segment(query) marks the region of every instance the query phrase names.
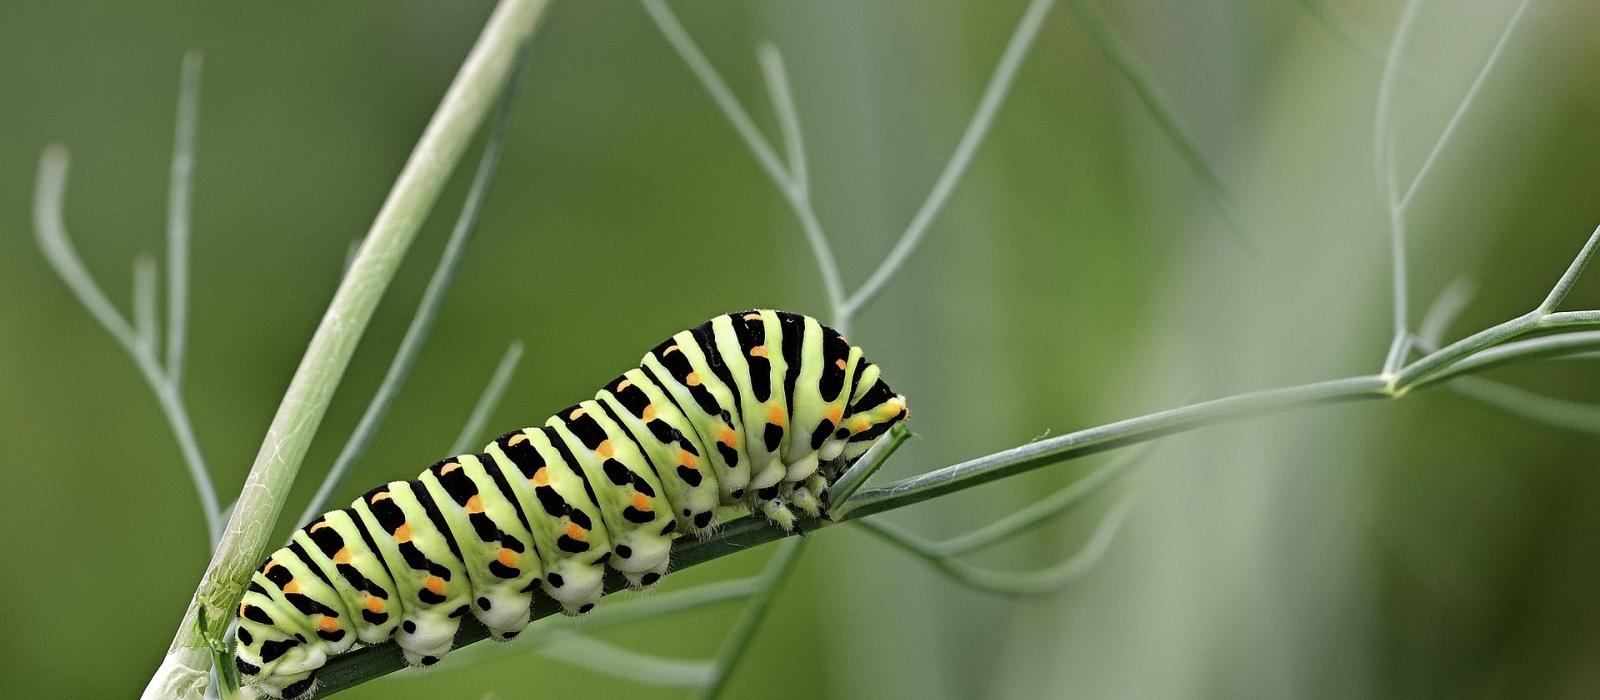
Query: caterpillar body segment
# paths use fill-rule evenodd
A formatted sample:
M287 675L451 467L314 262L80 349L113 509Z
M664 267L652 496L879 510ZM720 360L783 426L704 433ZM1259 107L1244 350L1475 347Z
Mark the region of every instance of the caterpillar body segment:
M462 619L470 613L499 641L513 638L528 624L534 595L549 595L569 614L588 612L604 593L604 568L616 569L635 587L653 586L668 570L672 540L679 535L705 536L714 529L718 509L748 509L791 531L801 516L825 516L825 490L840 473L907 414L906 402L882 381L881 372L839 334L809 317L770 309L723 315L669 338L590 398L558 412L541 425L504 434L476 453L442 459L413 480L390 482L307 524L254 574L239 608L236 665L245 681L270 697L305 698L316 692L316 671L333 655L393 638L411 665L431 666L448 652Z

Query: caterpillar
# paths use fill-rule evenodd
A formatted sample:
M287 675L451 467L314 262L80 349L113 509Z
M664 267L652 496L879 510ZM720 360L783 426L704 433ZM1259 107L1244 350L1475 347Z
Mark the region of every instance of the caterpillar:
M533 595L543 592L573 616L591 610L603 593L603 567L615 569L635 588L650 587L667 572L673 537L710 535L718 508L743 507L792 532L799 516L826 517L825 488L909 412L904 398L890 390L875 366L837 332L804 315L774 310L752 310L720 316L668 338L594 395L535 426L504 434L478 452L441 459L413 480L389 482L302 527L254 573L238 610L235 664L244 682L275 698L305 698L315 693L316 673L332 655L393 638L411 666L432 666L448 652L461 620L469 611L500 641L510 640L529 623Z

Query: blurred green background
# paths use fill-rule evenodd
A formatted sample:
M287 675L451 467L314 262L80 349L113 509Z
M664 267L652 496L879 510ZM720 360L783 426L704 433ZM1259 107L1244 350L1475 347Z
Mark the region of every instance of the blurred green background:
M488 2L74 3L11 0L0 6L0 485L0 697L133 697L157 665L209 555L200 514L166 423L137 372L46 265L33 240L30 202L40 150L57 141L72 150L66 221L90 270L124 311L136 254L161 255L179 61L191 46L204 51L186 398L220 491L232 500L355 238L362 234L492 5ZM1095 573L1061 595L1009 601L969 592L848 526L819 533L729 689L729 697L1592 697L1600 692L1600 482L1594 437L1545 427L1436 389L1399 402L1347 405L1263 418L1166 439L1131 483L1141 495L1129 525ZM1211 396L1375 371L1390 327L1387 240L1371 154L1372 112L1381 59L1292 0L1104 2L1235 194L1252 247L1237 243L1156 124L1064 3L1052 13L989 137L924 246L852 332L915 407L915 438L885 470L899 477L1054 434ZM760 305L826 313L813 259L775 189L635 2L555 3L535 39L504 164L459 281L392 417L339 496L419 471L447 448L508 341L522 339L528 351L490 430L523 426L594 390L663 336L719 312ZM766 39L785 52L806 131L818 206L852 284L866 277L921 201L965 124L1024 2L676 2L680 16L769 134L777 135L753 52ZM1470 277L1478 291L1452 336L1519 314L1537 302L1600 218L1600 7L1585 0L1536 0L1411 210L1413 315L1454 278ZM1511 0L1463 0L1424 7L1397 100L1400 180L1408 181L1513 10ZM347 692L346 698L681 696L510 648L478 663L388 677ZM365 339L285 512L298 514L377 384L433 265L465 187L457 181L419 239ZM897 512L890 519L938 537L982 523L1086 472L1096 457ZM604 640L684 658L710 655L738 610L729 605L599 633ZM1107 501L976 560L1015 570L1048 564L1076 550ZM1585 363L1536 363L1495 377L1571 399L1596 396L1600 375ZM1339 0L1380 52L1400 9L1398 1ZM767 553L759 549L669 577L668 589L755 572ZM1600 280L1588 279L1570 303L1593 306Z

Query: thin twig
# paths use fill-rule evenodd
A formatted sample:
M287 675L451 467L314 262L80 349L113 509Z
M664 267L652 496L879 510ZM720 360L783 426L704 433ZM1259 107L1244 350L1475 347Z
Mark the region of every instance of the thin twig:
M523 353L523 344L519 341L512 341L483 390L468 419L446 454L454 455L463 453L470 448L473 442L480 438L489 417L497 407Z
M545 656L599 672L655 686L697 688L705 686L713 676L713 667L706 661L675 659L633 651L575 632L556 632L540 650Z
M812 205L807 160L798 113L782 58L775 46L765 42L759 49L759 59L784 141L790 169L789 194L796 214L818 265L826 295L837 325L847 326L849 318L842 312L845 292L838 263ZM846 327L838 327L841 333L848 332Z
M1143 64L1111 24L1098 5L1091 0L1072 0L1070 6L1097 45L1130 84L1141 103L1155 120L1158 127L1172 144L1199 182L1202 191L1239 243L1253 249L1254 244L1239 219L1231 194L1217 170L1199 146L1198 141L1179 117L1177 110L1151 70Z
M1475 286L1469 278L1461 277L1452 281L1439 295L1424 315L1418 330L1419 347L1425 352L1433 352L1441 345L1450 325L1465 309L1475 292Z
M1374 161L1381 189L1386 200L1390 235L1393 311L1392 341L1383 365L1383 375L1393 375L1406 360L1410 336L1408 314L1409 307L1404 214L1400 206L1396 180L1392 104L1395 82L1399 72L1402 57L1414 21L1421 7L1422 0L1407 0L1388 50L1379 84L1374 117Z
M827 488L823 496L823 502L829 504L832 511L836 514L841 515L850 509L849 501L855 493L893 454L912 435L904 423L898 423L891 429L889 434L875 444L863 454Z
M188 413L175 386L169 380L155 355L154 343L142 343L137 331L114 307L88 272L73 246L64 221L64 199L69 160L66 149L52 145L42 153L34 201L34 217L36 240L48 262L94 319L101 324L131 358L157 398L177 442L197 494L206 523L209 542L216 542L220 536L222 521L215 488L195 437Z
M838 317L844 306L844 289L837 262L811 201L809 183L795 177L805 173L804 153L797 115L780 60L768 67L768 59L763 58L770 93L789 147L792 162L786 167L723 79L664 0L643 0L643 5L666 40L688 67L783 195L800 224L817 261L831 312ZM774 68L780 75L772 76Z
M454 283L461 259L475 232L478 219L493 181L504 146L518 81L515 73L501 98L473 180L449 238L381 384L321 484L296 523L308 523L325 511L334 491L340 486L384 422L395 398L408 379L417 359L431 332L445 297Z
M775 552L759 576L757 588L721 646L713 662L711 676L696 696L704 700L713 700L721 695L731 674L749 648L751 639L763 620L780 583L785 580L802 552L806 541L797 537L785 541Z
M154 353L158 328L157 311L157 264L154 258L147 254L140 254L135 258L133 272L133 309L134 327L141 342Z
M1529 4L1529 0L1521 0L1508 22L1500 34L1488 57L1430 150L1422 165L1399 201L1398 208L1401 212L1405 212L1421 184L1433 167L1438 157L1461 122L1462 117L1473 102L1479 90L1499 58L1511 35Z
M174 144L170 173L167 237L168 269L168 313L166 365L168 379L175 388L181 388L185 364L189 279L190 223L194 165L198 125L198 110L202 56L198 50L191 50L185 54L182 67Z
M1098 563L1125 521L1135 499L1130 495L1113 505L1099 521L1086 543L1074 555L1055 565L1038 570L1017 572L999 571L965 563L937 551L936 545L892 524L877 519L860 521L858 525L881 539L918 557L958 584L988 594L1007 596L1031 596L1055 593L1077 582Z
M931 190L886 257L855 292L850 295L844 307L847 316L853 317L877 296L920 244L934 219L942 209L967 169L978 148L985 139L1022 63L1030 51L1055 0L1032 0L1014 30L974 112L952 154Z
M225 532L179 627L167 655L144 692L146 698L200 698L211 665L207 641L200 638L195 621L202 613L210 619L223 619L233 611L251 573L264 553L280 509L336 387L373 312L415 236L475 132L491 110L547 3L543 0L503 0L494 11L391 190L348 274L344 277L310 343L269 428Z

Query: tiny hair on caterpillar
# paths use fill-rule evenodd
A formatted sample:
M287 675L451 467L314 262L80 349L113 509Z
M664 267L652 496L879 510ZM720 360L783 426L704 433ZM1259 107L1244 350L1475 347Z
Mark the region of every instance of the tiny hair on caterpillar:
M333 655L393 638L411 666L432 666L449 651L462 617L470 612L500 641L512 639L528 624L534 595L548 595L572 616L591 610L603 593L604 567L615 569L635 588L651 587L667 572L673 537L709 535L717 508L737 506L762 514L779 528L792 532L799 516L826 517L825 488L909 413L905 399L888 388L878 368L836 331L805 315L765 309L723 315L666 339L589 399L561 410L540 425L506 433L477 452L440 460L413 480L388 482L303 526L254 573L239 607L235 664L244 683L274 698L308 698L316 692L316 673Z

